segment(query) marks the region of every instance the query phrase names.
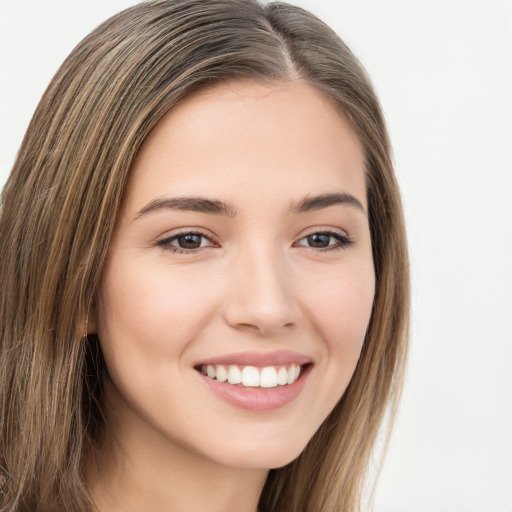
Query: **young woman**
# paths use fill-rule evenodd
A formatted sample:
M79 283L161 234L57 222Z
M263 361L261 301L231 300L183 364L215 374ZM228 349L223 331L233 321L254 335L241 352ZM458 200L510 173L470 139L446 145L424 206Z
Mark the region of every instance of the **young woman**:
M280 2L263 6L252 0L157 0L140 4L111 18L80 43L57 73L35 113L2 196L0 227L0 366L0 438L1 510L6 511L172 511L356 511L375 436L388 406L392 414L400 389L407 344L408 274L406 242L398 188L393 174L388 138L379 105L365 72L344 43L325 25L306 11Z

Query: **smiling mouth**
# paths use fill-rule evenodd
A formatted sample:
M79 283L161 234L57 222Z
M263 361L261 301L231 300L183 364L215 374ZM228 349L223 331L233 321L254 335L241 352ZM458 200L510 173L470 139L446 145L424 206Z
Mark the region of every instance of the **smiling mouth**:
M252 366L226 365L219 364L215 365L201 365L195 368L209 378L216 381L248 388L274 388L293 384L299 377L307 365L292 364L260 367Z

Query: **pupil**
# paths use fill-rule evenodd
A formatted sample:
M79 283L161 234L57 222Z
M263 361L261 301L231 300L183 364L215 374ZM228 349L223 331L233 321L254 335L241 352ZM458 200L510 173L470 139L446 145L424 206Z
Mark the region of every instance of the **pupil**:
M195 249L200 247L201 245L201 238L199 235L191 234L187 234L189 235L184 235L180 237L179 236L178 242L180 247L186 249Z
M309 243L311 247L319 247L321 248L329 246L330 235L326 234L315 234L308 237L309 239Z

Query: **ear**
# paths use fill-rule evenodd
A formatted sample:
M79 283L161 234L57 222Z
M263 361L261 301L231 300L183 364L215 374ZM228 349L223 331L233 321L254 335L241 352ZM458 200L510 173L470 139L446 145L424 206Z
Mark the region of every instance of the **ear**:
M92 334L97 334L97 310L96 303L92 303L87 313L85 322L85 326L87 335Z
M86 327L87 335L94 334L96 334L97 330L96 324L97 326L96 320L90 317L86 323Z

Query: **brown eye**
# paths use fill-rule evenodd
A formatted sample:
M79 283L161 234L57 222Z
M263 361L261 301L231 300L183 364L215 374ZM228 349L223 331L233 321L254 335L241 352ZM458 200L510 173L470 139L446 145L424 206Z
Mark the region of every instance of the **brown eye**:
M200 233L195 233L192 232L188 233L183 233L165 239L158 242L157 245L165 250L180 253L193 253L200 249L214 246L211 240L206 236Z
M317 233L306 237L307 240L310 247L317 248L324 248L329 246L332 236L328 234L321 233Z
M185 234L187 235L178 236L175 240L180 248L185 249L196 249L201 247L201 242L203 237L201 235L193 234Z
M320 251L323 251L339 249L345 249L352 245L353 243L352 239L345 233L341 231L329 231L325 232L321 232L313 233L304 237L294 244L297 246L306 247Z

